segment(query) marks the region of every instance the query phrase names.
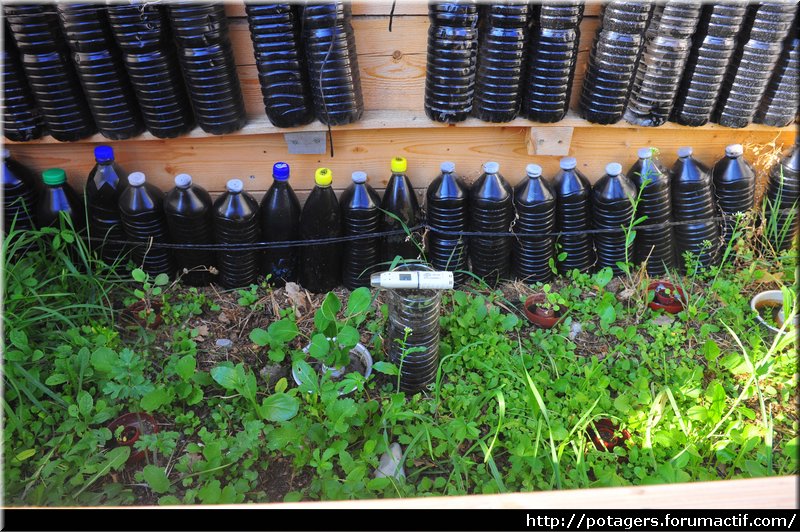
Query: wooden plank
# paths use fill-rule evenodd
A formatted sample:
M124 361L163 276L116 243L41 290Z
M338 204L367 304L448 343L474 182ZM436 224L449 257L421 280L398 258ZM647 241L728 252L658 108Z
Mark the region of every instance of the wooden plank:
M565 156L569 154L571 140L574 132L574 127L565 127L531 127L526 141L527 151L528 155L538 155Z

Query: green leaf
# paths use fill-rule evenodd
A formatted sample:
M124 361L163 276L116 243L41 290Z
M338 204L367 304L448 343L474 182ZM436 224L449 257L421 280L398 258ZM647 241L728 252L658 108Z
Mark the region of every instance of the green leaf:
M34 449L28 449L20 452L15 456L16 460L21 462L30 458L36 454L36 450Z
M398 367L392 363L383 361L380 361L373 364L373 370L388 375L398 375L399 371Z
M509 331L513 329L519 322L519 320L516 315L512 314L506 314L501 322L501 326L505 331Z
M90 414L94 405L92 397L86 391L82 390L77 394L77 402L79 411L84 417Z
M341 345L348 348L354 347L358 343L360 339L360 335L358 331L353 327L346 324L339 332L337 336L337 342Z
M140 268L135 268L131 273L134 280L140 283L142 283L146 280L147 276L147 274Z
M703 352L706 360L711 361L715 360L720 354L720 350L717 344L714 340L707 340L703 347Z
M324 334L318 333L312 336L311 344L309 350L309 354L313 357L317 359L323 359L328 353L330 348L329 341Z
M284 344L293 340L299 333L296 323L292 320L287 318L284 318L269 325L268 331L271 342L275 344Z
M144 479L153 491L160 494L165 493L170 489L170 482L163 468L148 463L144 468L142 472Z
M185 381L191 379L195 371L196 367L196 360L194 355L188 354L179 359L176 365L176 373L181 379Z
M287 421L293 418L297 414L299 407L299 402L296 398L284 393L276 393L263 400L260 409L261 416L265 419L275 422Z
M288 387L288 382L286 378L282 376L277 382L274 387L274 391L277 393L281 393L285 391Z
M27 351L29 347L28 338L24 331L18 330L11 330L7 331L8 337L12 345L13 345L24 351Z
M180 499L172 495L166 495L158 499L158 504L161 506L171 506L180 505L181 503Z
M142 397L140 404L141 408L148 412L154 411L161 407L161 406L170 402L170 395L166 389L162 387L163 388L156 388Z
M335 321L338 313L341 309L341 303L337 295L333 292L329 292L326 296L322 304L321 309L323 317L331 321Z
M211 369L210 373L213 379L226 390L235 390L239 384L236 371L234 368L226 366L218 366Z
M326 408L326 415L332 423L334 431L342 433L346 432L350 426L346 421L347 419L356 415L357 409L353 399L348 398L346 399L337 399L329 403Z
M214 504L220 501L219 500L222 492L220 485L220 481L215 479L209 482L198 491L198 496L203 504Z
M613 272L612 268L608 267L604 267L594 275L594 279L595 283L599 288L603 288L610 282L613 277Z
M371 301L371 294L369 289L365 287L359 287L351 293L347 303L346 316L349 317L365 312L369 308Z
M95 370L104 373L111 373L119 363L119 356L115 351L107 347L100 347L92 353L90 361Z
M63 374L52 374L45 380L45 384L49 386L53 386L62 384L68 381L68 377Z
M157 286L164 286L168 284L169 282L169 278L168 274L164 273L161 273L156 276L154 283Z
M261 328L257 328L252 330L249 336L250 340L255 344L259 346L266 346L270 344L270 336L267 331Z
M613 323L616 319L616 312L614 306L610 302L604 301L598 305L598 312L600 319L601 325L605 325L607 326Z
M319 392L319 381L316 373L312 367L308 363L303 360L298 360L293 363L293 371L297 376L300 383L298 387L302 392L309 393L315 393Z

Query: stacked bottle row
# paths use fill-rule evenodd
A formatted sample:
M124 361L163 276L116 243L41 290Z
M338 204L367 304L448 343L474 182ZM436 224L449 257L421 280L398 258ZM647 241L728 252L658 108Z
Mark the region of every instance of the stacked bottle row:
M430 25L428 35L425 107L427 116L434 121L453 123L462 121L471 115L488 122L509 122L521 111L529 119L542 122L555 122L561 120L567 111L580 37L579 27L583 14L583 3L557 4L534 4L516 1L498 2L479 6L475 0L461 0L450 2L432 2L429 6Z
M442 163L440 175L427 188L427 243L418 235L424 218L408 176L405 158L391 160L392 174L383 198L368 184L365 172L353 172L352 183L337 200L331 170L322 167L315 173L315 186L302 208L288 181L290 168L283 162L273 166L273 183L259 205L236 178L228 182L225 193L212 203L210 195L183 173L175 178L175 188L166 195L148 182L140 171L124 178L108 145L95 148L96 166L91 170L85 192L90 232L103 259L111 263L130 257L150 274L184 272L186 283L208 284L216 267L219 283L228 288L250 285L262 274L268 274L277 285L292 280L315 292L327 292L342 283L350 289L368 285L371 273L400 259L425 258L434 269L455 272L458 285L466 281L468 269L491 285L512 277L532 282L549 280L555 267L562 272L609 267L618 275L623 263L646 264L649 275L660 276L677 266L685 270L684 255L689 252L702 267L716 263L738 224L736 213L747 213L754 205L756 172L744 159L742 145L730 145L721 159L710 169L692 157L692 148L681 148L673 168L666 170L655 160L652 148L640 149L638 160L625 175L619 163L608 163L605 174L592 187L571 156L563 158L552 182L544 178L538 164L527 165L525 178L512 189L494 161L485 164L481 176L469 186L456 174L453 162ZM52 169L43 172L44 189L38 192L32 174L5 154L3 170L5 230L57 224L60 210L66 212L80 229L84 204L65 181L64 170ZM800 151L797 146L771 170L765 198L765 236L774 250L789 248L798 225L793 213L800 196ZM151 243L169 242L183 246L177 254ZM225 248L213 251L192 245L220 243ZM273 246L282 241L307 241L305 245ZM253 244L264 241L274 244L263 251ZM627 237L631 228L637 231L634 240ZM130 250L117 242L128 241Z
M796 27L792 28L796 7L796 3L762 2L757 4L729 3L705 4L667 0L664 4L611 2L605 6L589 60L580 101L580 112L588 121L604 124L615 123L624 117L630 123L641 126L658 126L669 120L685 125L700 126L712 120L727 127L744 127L754 121L780 127L788 125L795 119L797 106L798 44Z

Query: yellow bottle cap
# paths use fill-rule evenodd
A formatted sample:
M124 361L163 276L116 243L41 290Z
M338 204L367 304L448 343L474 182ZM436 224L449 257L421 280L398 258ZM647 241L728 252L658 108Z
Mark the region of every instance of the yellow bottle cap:
M391 171L394 173L405 173L407 169L407 160L402 157L394 157L391 161Z
M318 168L315 173L315 183L319 186L330 186L332 182L332 171L328 168Z

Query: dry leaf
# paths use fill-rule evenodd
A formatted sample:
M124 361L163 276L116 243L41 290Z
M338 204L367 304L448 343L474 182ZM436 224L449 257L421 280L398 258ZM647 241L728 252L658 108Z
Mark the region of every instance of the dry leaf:
M299 311L305 309L305 299L304 294L302 290L299 285L293 282L287 282L285 286L285 290L287 295L292 302L296 309L296 312L299 316Z
M228 317L225 312L220 312L218 318L221 323L226 324L230 323L230 319Z

